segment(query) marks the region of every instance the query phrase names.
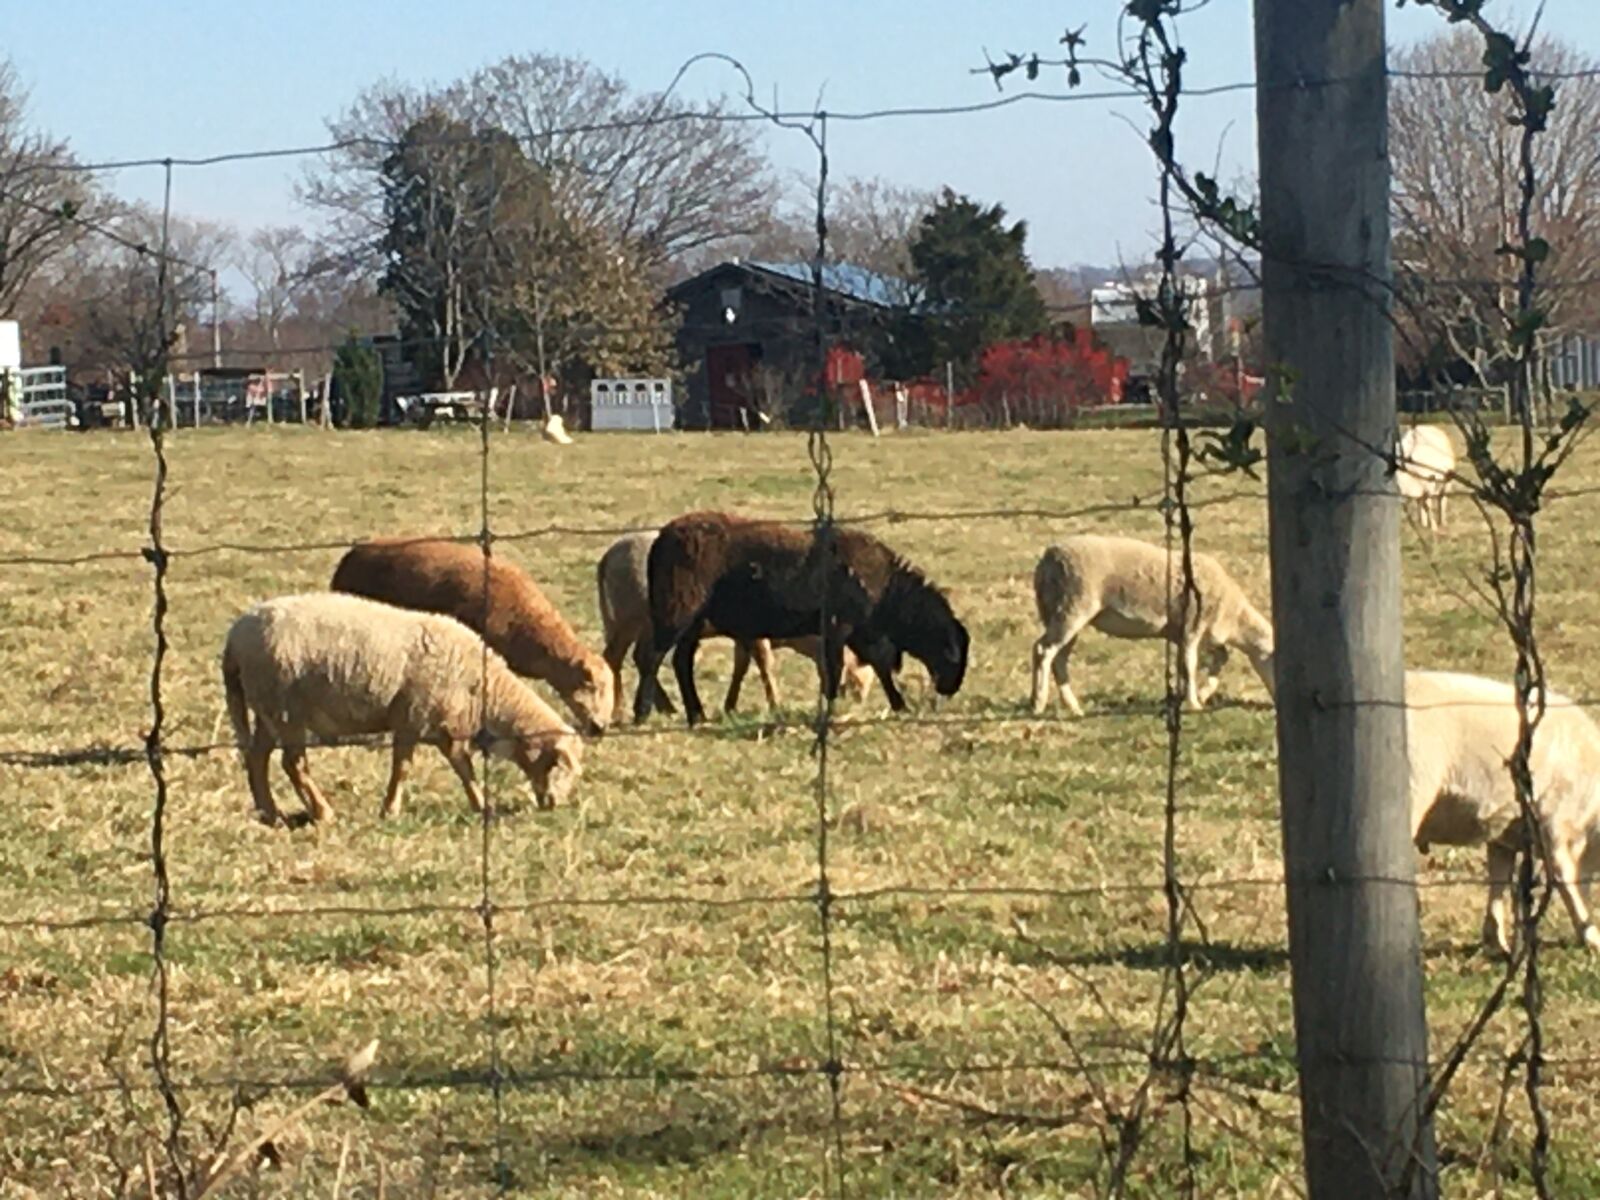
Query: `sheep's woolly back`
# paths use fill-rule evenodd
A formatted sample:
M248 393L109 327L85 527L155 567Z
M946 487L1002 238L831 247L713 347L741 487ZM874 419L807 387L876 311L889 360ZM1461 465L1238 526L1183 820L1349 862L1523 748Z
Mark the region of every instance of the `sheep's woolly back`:
M485 559L480 548L446 541L385 538L360 543L343 556L333 576L331 588L408 608L448 615L478 631L515 671L527 677L548 680L580 717L597 717L603 723L611 709L611 671L602 658L585 644L529 575L502 557L489 557L485 593Z
M1442 492L1447 486L1457 461L1452 442L1447 432L1438 426L1419 425L1409 428L1401 437L1397 450L1399 468L1396 473L1396 484L1402 496L1408 499L1417 499Z
M1413 831L1420 849L1432 844L1471 844L1498 840L1512 832L1520 818L1508 764L1519 733L1514 690L1510 684L1461 673L1409 671L1405 683L1409 778ZM1600 828L1600 727L1569 697L1547 690L1545 715L1535 730L1530 764L1539 808L1549 829L1563 839L1592 837Z
M649 577L653 620L657 628L678 626L704 607L716 582L731 570L776 571L798 582L820 583L819 562L811 529L717 511L703 511L682 515L663 527L650 551ZM943 595L920 571L871 534L849 528L835 528L833 535L835 553L847 579L860 589L869 605L878 603L892 587L898 594L920 591Z
M407 733L421 740L473 737L481 723L499 737L571 734L572 729L467 627L450 617L404 609L344 593L312 593L277 598L257 605L233 622L224 649L225 670L237 676L246 702L257 715L282 729L300 728L324 738L390 732Z
M644 530L624 535L611 545L602 556L597 567L598 602L607 644L624 631L637 631L633 636L645 636L650 628L648 564L650 548L658 536L655 531Z
M713 586L735 565L746 565L775 557L792 562L803 560L812 544L809 532L774 522L763 522L724 512L700 511L683 515L665 524L648 551L648 573L652 626L657 630L681 628L707 605Z
M854 528L834 528L827 551L812 530L712 510L683 515L664 525L649 552L648 576L654 649L663 654L695 621L740 639L788 639L818 631L824 605L830 618L856 638L878 639L923 661L947 696L959 688L966 669L969 637L942 591L880 540Z
M1106 612L1129 624L1122 636L1138 636L1131 627L1143 625L1142 636L1173 636L1184 607L1181 558L1174 552L1170 564L1167 548L1125 536L1088 534L1069 537L1046 550L1035 569L1035 598L1040 620L1048 627L1072 611ZM1193 580L1200 597L1197 607L1192 594L1188 597L1188 624L1206 631L1220 643L1270 652L1273 644L1271 625L1217 560L1208 554L1192 553Z

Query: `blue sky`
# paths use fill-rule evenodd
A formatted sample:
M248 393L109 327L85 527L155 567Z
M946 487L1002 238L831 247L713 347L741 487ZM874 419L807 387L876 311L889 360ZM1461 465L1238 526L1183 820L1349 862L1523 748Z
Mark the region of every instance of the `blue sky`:
M68 24L62 4L11 0L2 45L31 89L34 120L71 140L81 157L94 161L169 155L180 157L316 143L325 136L324 121L369 82L387 76L442 82L502 55L536 50L580 54L646 88L664 87L682 61L700 50L724 50L746 63L764 97L775 87L785 105L808 105L821 88L824 106L837 111L979 102L997 95L988 78L968 74L988 50L1051 50L1064 26L1088 23L1091 50L1104 50L1120 5L1114 0L1014 0L1006 5L936 0L912 4L833 0L761 3L454 0L368 2L76 0ZM1149 160L1136 128L1145 124L1137 107L1123 103L1034 103L968 116L834 124L829 133L835 175L878 175L919 187L949 184L1029 219L1033 259L1040 266L1143 258L1153 223ZM277 161L183 170L174 179L175 209L241 226L309 221L292 196L302 163ZM1253 76L1248 0L1214 0L1184 26L1194 86L1233 83ZM1247 167L1254 150L1253 100L1248 92L1187 101L1179 136L1190 160L1210 164L1220 153L1224 179ZM1548 0L1544 27L1600 56L1597 0ZM1437 14L1389 7L1390 41L1397 45L1443 26ZM773 133L772 156L788 172L811 171L815 158L796 134ZM158 199L159 170L120 171L109 183L123 196ZM738 86L725 67L701 66L682 88L689 99ZM1532 6L1495 3L1490 10L1528 13Z

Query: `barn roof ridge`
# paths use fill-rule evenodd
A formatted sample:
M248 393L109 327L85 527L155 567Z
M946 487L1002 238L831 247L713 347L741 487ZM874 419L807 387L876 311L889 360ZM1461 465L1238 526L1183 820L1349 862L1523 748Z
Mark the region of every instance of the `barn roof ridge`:
M904 281L892 278L853 263L827 263L823 265L822 282L826 290L848 300L880 308L891 308L900 304L908 286ZM676 284L668 290L669 297L684 293L718 272L731 269L775 278L787 284L809 287L812 281L812 266L810 262L788 262L734 258L721 261Z

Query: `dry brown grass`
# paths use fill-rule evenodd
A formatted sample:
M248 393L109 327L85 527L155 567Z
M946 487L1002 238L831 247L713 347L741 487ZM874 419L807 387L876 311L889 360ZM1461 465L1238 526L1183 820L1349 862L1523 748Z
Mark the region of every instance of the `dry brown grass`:
M1088 1194L1103 1166L1088 1093L1042 1005L1094 1060L1136 1059L1162 980L1160 647L1086 637L1075 663L1083 722L1025 720L1035 556L1052 537L1089 528L1159 538L1160 514L1149 505L1079 522L1035 516L887 524L878 531L949 587L974 636L969 681L937 725L904 720L841 726L833 762L832 885L850 897L835 905L835 978L850 1193L860 1195ZM507 1072L502 1152L519 1193L551 1195L818 1195L829 1095L812 1067L825 1055L815 883L814 773L808 733L764 724L755 691L743 716L690 734L668 720L592 745L575 805L540 814L508 771L492 776L508 815L494 830L489 885L498 905L494 1027ZM373 1110L327 1109L282 1141L283 1165L240 1181L229 1195L328 1195L343 1163L344 1196L396 1195L493 1195L496 1148L480 897L480 830L443 763L421 758L405 816L380 824L381 752L320 749L310 761L341 819L294 833L257 826L232 753L171 759L172 1047L193 1150L225 1119L246 1079L241 1134L272 1120L326 1080L331 1059L381 1036ZM144 1195L141 1160L166 1129L149 1067L150 774L135 763L45 770L0 766L11 834L0 844L0 909L11 920L127 916L92 929L0 929L0 1086L7 1087L0 1195ZM373 533L473 533L480 519L477 438L462 431L336 434L280 429L181 433L171 445L169 743L208 742L221 705L215 660L229 620L255 598L325 585L340 551L193 553L216 543L338 542ZM1191 1049L1220 1065L1199 1087L1196 1132L1205 1194L1293 1195L1298 1148L1294 1100L1270 713L1225 705L1191 723L1184 763L1181 862L1212 942L1191 1020ZM137 746L148 719L151 570L137 558L70 567L0 567L0 749L41 751L95 744ZM493 444L490 520L498 532L645 524L702 505L803 518L812 477L796 436L587 437L558 449L521 430ZM1155 435L1105 432L841 438L835 479L842 513L1119 504L1159 490ZM152 476L148 443L134 434L0 438L7 501L0 556L138 550ZM1406 532L1409 660L1503 674L1510 651L1465 580L1484 558L1482 531L1458 504L1451 532L1430 555ZM1584 695L1600 624L1585 580L1594 498L1554 503L1542 539L1543 644L1557 685ZM1431 886L1422 894L1435 1048L1462 1026L1497 972L1475 949L1481 887ZM1452 1191L1481 1195L1529 1136L1519 1098L1503 1146L1493 1144L1497 1067L1475 1062L1441 1120ZM1266 605L1265 512L1255 485L1233 479L1200 486L1199 539ZM609 536L560 534L506 543L592 643L599 641L592 569ZM1565 1060L1600 1056L1594 969L1553 919L1549 969L1551 1053ZM1600 1188L1586 1133L1597 1115L1588 1067L1558 1068L1550 1091L1564 1191ZM1160 1121L1135 1173L1138 1194L1167 1195L1178 1170L1175 1123ZM815 680L809 663L785 655L783 685L801 724ZM1477 854L1447 851L1423 868L1429 883L1482 871ZM730 660L725 645L704 651L705 693L719 696ZM1245 665L1231 664L1224 695L1265 699ZM1493 1024L1485 1046L1499 1052L1516 1036L1514 1015ZM962 1104L1042 1119L979 1123ZM1572 465L1574 483L1600 482L1589 452ZM1107 1066L1100 1082L1115 1093L1137 1070Z

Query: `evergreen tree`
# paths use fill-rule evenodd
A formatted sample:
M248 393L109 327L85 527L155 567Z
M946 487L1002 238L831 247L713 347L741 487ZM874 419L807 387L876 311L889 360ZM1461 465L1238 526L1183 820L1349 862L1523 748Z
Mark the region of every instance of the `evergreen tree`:
M898 322L893 339L893 368L905 375L942 373L944 362L953 362L958 383L971 382L984 347L1000 341L1032 337L1048 330L1048 314L1025 253L1026 223L1019 220L1007 226L1003 205L984 206L947 188L916 228L910 249L913 278L920 301L914 311Z
M336 352L333 365L333 385L344 406L344 425L349 428L372 428L379 423L382 388L382 366L376 351L360 344L352 333Z

